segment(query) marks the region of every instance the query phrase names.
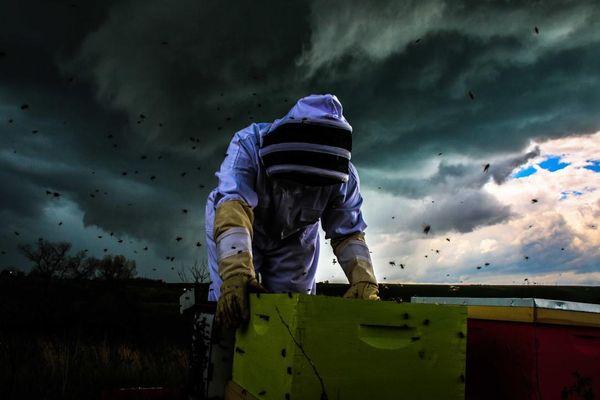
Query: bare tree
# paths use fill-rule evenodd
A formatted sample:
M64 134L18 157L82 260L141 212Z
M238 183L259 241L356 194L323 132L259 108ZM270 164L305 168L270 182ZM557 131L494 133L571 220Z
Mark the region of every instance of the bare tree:
M48 278L71 279L87 279L98 278L106 280L133 279L137 274L135 261L126 259L124 255L108 255L101 259L87 256L85 251L80 251L72 256L68 254L72 246L69 242L50 242L41 238L35 245L23 244L18 246L20 250L33 264L32 274Z
M185 267L183 263L181 261L180 264L177 274L181 282L185 283L189 282L189 278Z
M91 279L96 276L97 271L96 269L97 265L92 258L88 258L85 251L79 251L76 255L68 257L66 263L65 268L65 272L64 276L65 278L81 280L84 279Z
M94 269L97 271L99 279L110 280L116 280L131 279L135 277L137 273L136 268L136 264L134 260L127 260L125 256L121 255L111 256L113 255L107 255L102 260L94 259L90 259Z
M48 278L56 277L61 278L65 276L68 259L67 254L72 247L71 243L65 242L50 242L43 239L38 241L35 247L28 244L21 244L17 247L29 260L34 263L32 273Z
M196 259L193 265L187 267L182 263L177 273L181 281L187 283L195 283L195 284L207 282L209 281L210 275L208 269L207 261L204 259L200 262Z
M208 264L206 259L203 259L199 264L197 259L194 264L191 268L191 274L194 280L194 283L204 283L210 281L210 274L208 268Z

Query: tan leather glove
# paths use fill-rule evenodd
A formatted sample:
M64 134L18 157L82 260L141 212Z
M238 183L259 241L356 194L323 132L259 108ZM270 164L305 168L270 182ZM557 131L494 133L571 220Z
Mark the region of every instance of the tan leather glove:
M250 317L249 302L248 297L249 293L265 293L268 291L258 283L256 279L244 274L238 274L228 278L222 283L220 297L217 304L215 317L218 324L226 328L238 328L243 323L247 323Z
M352 285L346 292L343 297L346 298L355 299L376 300L380 300L379 294L378 285L370 282L359 282Z
M380 300L377 281L375 277L370 257L369 250L364 239L364 233L356 233L332 242L334 252L351 285L344 295L344 298L372 300Z

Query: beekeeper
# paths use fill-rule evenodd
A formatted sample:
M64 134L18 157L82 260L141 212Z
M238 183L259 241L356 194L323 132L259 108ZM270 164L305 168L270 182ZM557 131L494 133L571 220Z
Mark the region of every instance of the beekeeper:
M222 326L236 327L249 319L248 291L291 292L316 294L315 276L319 257L319 220L337 259L351 285L343 297L378 300L378 287L364 233L366 226L361 213L362 198L360 193L358 173L351 162L352 128L343 115L342 106L335 95L309 95L300 99L284 117L271 123L254 123L235 134L228 147L226 155L217 174L218 186L208 195L205 218L209 268L212 281L209 290L209 300L217 301L216 319ZM256 281L258 272L262 282Z

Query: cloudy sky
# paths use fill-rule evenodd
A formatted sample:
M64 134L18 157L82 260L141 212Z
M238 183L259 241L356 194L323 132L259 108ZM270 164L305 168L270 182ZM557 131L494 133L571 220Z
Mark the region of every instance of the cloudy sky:
M176 270L204 257L204 203L232 133L256 121L269 122L284 115L296 99L311 93L336 93L354 130L353 160L360 173L368 240L381 282L418 282L600 284L600 30L600 5L596 0L495 2L425 0L415 1L241 1L217 2L140 0L102 1L25 1L0 3L0 266L28 267L16 244L35 242L39 237L72 242L75 250L88 249L91 255L122 254L136 260L141 276L177 281ZM343 274L324 243L318 280L343 281Z

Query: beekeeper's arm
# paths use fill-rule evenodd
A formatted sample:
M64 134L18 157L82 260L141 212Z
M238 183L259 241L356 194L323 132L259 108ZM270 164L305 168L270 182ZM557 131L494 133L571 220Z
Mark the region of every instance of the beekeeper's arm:
M215 201L214 237L216 243L219 274L223 281L220 291L220 296L217 304L216 317L217 322L226 327L236 327L249 319L248 290L253 288L260 291L264 291L257 282L252 259L253 209L257 204L257 196L253 186L256 179L256 163L252 148L247 135L236 133L229 146L224 160L217 175L219 180L218 191Z
M329 237L335 255L349 281L351 286L345 294L344 298L356 298L372 300L379 300L378 284L374 273L369 250L364 237L364 231L367 226L363 219L360 208L362 204L362 198L360 194L358 173L351 163L349 181L342 185L342 192L333 196L322 217L322 225L328 239Z

